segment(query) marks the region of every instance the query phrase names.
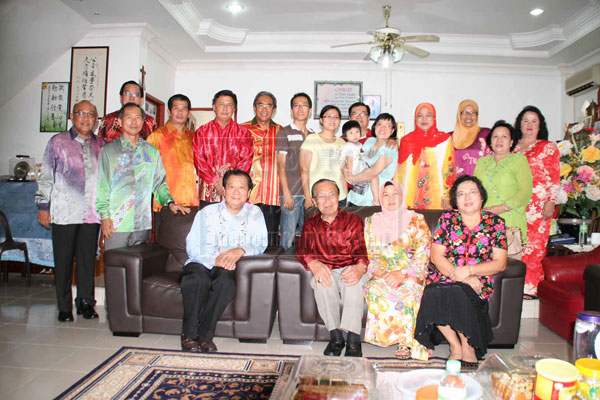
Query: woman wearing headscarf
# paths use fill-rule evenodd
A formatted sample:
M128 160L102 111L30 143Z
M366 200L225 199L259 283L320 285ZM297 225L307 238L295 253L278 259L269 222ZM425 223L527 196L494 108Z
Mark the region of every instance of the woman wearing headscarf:
M486 144L486 139L490 131L490 128L483 128L478 125L478 117L479 111L478 104L469 98L461 102L458 108L455 129L451 134L455 153L456 165L456 176L469 175L473 175L475 167L479 158L489 155L493 152Z
M370 263L368 268L371 278L365 289L368 312L364 341L379 346L399 345L395 356L405 359L410 358L428 360L428 350L414 339L414 329L426 278L431 237L427 223L421 214L407 210L403 196L404 190L400 184L388 181L380 187L380 198L382 211L367 218L365 222L365 239Z
M417 106L415 113L415 130L402 138L399 149L398 167L394 179L406 188L405 201L409 208L422 209L450 209L449 191L455 179L456 174L454 150L450 134L438 131L436 123L436 111L433 105L428 103L422 103Z

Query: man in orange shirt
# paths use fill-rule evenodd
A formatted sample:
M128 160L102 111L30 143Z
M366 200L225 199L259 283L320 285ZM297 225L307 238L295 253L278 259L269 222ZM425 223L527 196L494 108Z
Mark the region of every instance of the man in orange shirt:
M279 229L280 202L279 197L279 180L277 167L276 148L277 134L282 127L273 121L272 117L277 108L277 101L274 95L267 91L261 91L255 97L253 103L255 118L242 124L250 133L253 139L254 151L250 173L254 186L250 195L250 202L259 206L265 217L269 239L269 247L277 246L277 240Z
M187 129L185 124L191 113L191 103L189 98L182 94L175 94L168 101L168 109L169 119L166 124L155 130L147 139L149 143L158 149L166 172L166 181L172 196L177 204L188 206L198 206L199 200L196 175L193 158L192 144L193 132ZM161 207L155 200L152 208L156 212L160 211Z

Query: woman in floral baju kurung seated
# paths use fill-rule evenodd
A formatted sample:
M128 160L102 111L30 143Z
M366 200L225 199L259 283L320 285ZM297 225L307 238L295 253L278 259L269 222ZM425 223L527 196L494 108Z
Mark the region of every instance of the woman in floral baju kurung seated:
M493 293L493 276L506 268L507 258L507 247L504 222L502 218L482 209L487 199L487 193L478 178L466 175L457 179L450 192L451 204L454 210L443 214L433 235L431 250L431 260L435 267L429 274L423 295L415 329L415 338L424 346L431 349L445 338L450 346L449 359L460 360L467 365L475 363L486 353L488 343L493 339L488 303Z
M368 307L365 341L378 346L389 346L398 344L397 357L405 359L410 358L428 360L428 351L414 339L414 329L426 277L431 236L427 223L422 215L406 209L404 201L404 191L400 183L388 182L380 187L380 198L382 211L365 220L365 241L368 249L370 279L365 290Z

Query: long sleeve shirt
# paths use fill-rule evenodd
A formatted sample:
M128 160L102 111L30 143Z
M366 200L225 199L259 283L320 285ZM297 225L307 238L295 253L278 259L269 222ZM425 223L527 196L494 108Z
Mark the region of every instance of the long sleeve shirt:
M143 139L139 139L135 147L127 140L123 136L109 143L102 149L99 162L96 207L102 219L112 219L116 232L131 232L151 229L152 212L151 207L151 199L153 193L157 202L163 206L173 201L166 183L166 174L158 150Z
M99 223L100 219L95 207L96 193L96 186L99 154L106 141L92 133L86 140L79 136L75 129L71 128L71 130L54 135L48 143L45 152L35 200L39 210L50 210L51 222L58 225L89 223Z
M196 176L193 159L192 142L193 132L184 127L180 133L170 121L163 126L159 128L148 137L147 141L159 150L166 173L166 181L169 187L170 192L177 204L188 206L199 206L198 194L198 190L196 182ZM161 207L155 200L153 206L154 211L159 211Z
M108 143L122 136L122 127L118 120L120 109L107 115L103 118L98 131L98 135L106 140ZM157 129L157 124L153 117L146 114L140 135L141 138L146 139L153 131Z
M360 217L354 214L339 210L337 215L331 223L324 221L321 217L320 213L306 220L302 232L301 238L296 255L305 268L309 270L308 264L314 260L321 261L331 269L336 269L360 263L368 267L369 263L364 236L364 224Z
M258 206L246 203L237 215L230 212L227 208L224 200L217 204L211 204L198 211L186 240L187 253L189 258L186 263L195 262L203 264L206 268L211 269L215 266L216 259L220 253L235 248L241 248L245 251L245 255L255 255L262 254L266 248L268 243L267 229L263 214Z
M198 128L193 139L194 162L198 176L202 181L200 185L200 200L211 202L217 202L222 200L221 196L217 193L214 184L220 178L229 170L238 169L246 172L250 172L254 149L253 140L248 130L231 119L224 129L219 124L216 119Z
M261 128L255 117L250 121L243 123L242 126L246 127L249 131L253 140L254 148L254 152L250 174L253 182L253 188L250 195L250 202L254 204L279 205L279 179L277 167L276 149L277 141L277 135L282 126L271 120L269 124L269 128L265 130Z

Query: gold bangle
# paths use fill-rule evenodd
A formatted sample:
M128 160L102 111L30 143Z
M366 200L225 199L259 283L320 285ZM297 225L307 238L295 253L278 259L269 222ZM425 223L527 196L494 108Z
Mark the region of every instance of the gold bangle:
M471 271L471 266L468 266L469 276L473 276L472 269Z

